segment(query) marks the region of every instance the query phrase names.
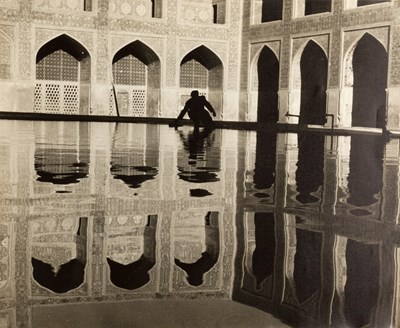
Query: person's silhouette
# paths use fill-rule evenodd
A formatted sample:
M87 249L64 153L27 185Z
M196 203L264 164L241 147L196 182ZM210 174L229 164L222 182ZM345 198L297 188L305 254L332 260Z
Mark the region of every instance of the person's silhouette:
M204 124L206 128L211 128L213 124L213 120L209 113L210 112L215 118L216 113L212 105L208 102L204 96L200 96L198 90L191 91L191 97L185 104L184 108L180 113L176 120L176 125L178 125L178 121L182 119L188 112L189 117L194 123L195 128L199 128L200 122ZM204 109L207 108L207 110Z

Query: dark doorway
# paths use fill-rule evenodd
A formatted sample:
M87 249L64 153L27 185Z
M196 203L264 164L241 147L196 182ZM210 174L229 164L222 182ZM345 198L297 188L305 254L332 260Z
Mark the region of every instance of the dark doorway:
M386 108L386 94L388 67L388 56L386 51L382 44L369 34L367 32L360 40L355 48L352 61L354 78L353 93L352 126L371 127L383 128L385 124Z
M326 121L326 95L327 83L328 61L325 53L319 45L312 41L309 41L302 54L300 62L301 78L301 93L300 116L299 123L323 125Z
M278 101L279 79L279 62L274 52L265 45L260 54L257 65L259 86L258 87L258 101L257 118L258 122L278 122Z

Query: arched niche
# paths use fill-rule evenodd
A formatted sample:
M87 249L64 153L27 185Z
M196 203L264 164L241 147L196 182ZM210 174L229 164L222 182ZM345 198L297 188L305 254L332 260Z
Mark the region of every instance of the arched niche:
M88 114L90 105L91 64L91 60L90 55L83 45L66 34L62 34L43 45L38 51L36 55L36 76L35 97L34 110L37 112L54 113L71 114Z
M294 58L293 65L291 95L290 114L299 115L299 123L324 125L326 117L326 93L327 85L328 63L327 57L325 52L315 41L309 40L302 50L300 49ZM290 121L294 122L291 117Z
M137 40L120 49L114 56L112 62L112 69L113 79L117 94L118 106L121 116L144 116L155 117L159 116L160 93L161 75L160 60L157 54L149 47L141 41ZM115 106L114 99L112 99L111 106Z
M350 49L345 57L343 78L344 78L341 96L341 126L350 126L382 128L386 125L386 93L388 74L388 56L387 52L381 43L369 33L365 33Z
M180 73L181 105L183 106L185 102L190 96L190 92L193 90L198 90L201 94L206 95L216 112L216 118L222 119L223 101L223 66L222 62L217 55L208 48L202 45L188 53L182 60L180 64Z

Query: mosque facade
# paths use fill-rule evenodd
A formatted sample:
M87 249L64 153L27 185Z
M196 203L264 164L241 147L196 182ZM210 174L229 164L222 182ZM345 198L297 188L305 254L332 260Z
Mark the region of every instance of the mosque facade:
M28 1L2 0L0 4L0 36L1 40L0 75L2 111L92 115L120 116L175 117L193 89L197 89L215 105L218 120L233 121L300 123L311 125L333 125L343 128L358 127L400 129L400 91L399 57L400 41L400 1L364 0L332 0L321 2L310 0L281 0L277 1L257 0L111 0L32 0Z

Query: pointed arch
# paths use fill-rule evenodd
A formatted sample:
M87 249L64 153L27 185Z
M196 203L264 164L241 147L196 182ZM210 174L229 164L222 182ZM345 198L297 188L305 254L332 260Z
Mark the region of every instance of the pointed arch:
M386 50L378 40L368 33L365 33L357 43L353 53L352 63L353 83L352 125L353 126L374 127L383 128L385 124L386 112L386 92L388 73L388 56Z
M217 114L217 118L221 118L222 114L223 82L223 75L224 73L223 64L221 60L214 52L204 45L202 45L187 53L182 59L180 65L180 77L181 99L181 106L189 97L190 93L193 89L197 89L201 93L206 95L213 106Z
M46 43L39 48L36 54L36 76L35 99L35 112L41 112L71 114L88 114L89 109L91 74L91 58L89 52L82 44L66 34L61 34Z
M264 46L260 52L258 57L257 64L258 96L257 103L257 122L277 122L279 117L278 108L279 75L279 71L280 67L278 58L273 50L267 46Z
M293 62L292 82L291 111L294 114L300 115L299 123L308 124L314 124L323 125L325 122L326 106L326 97L328 66L328 60L324 48L317 42L311 38L298 52L295 56Z
M117 95L121 114L127 116L147 116L154 117L158 116L159 112L161 77L161 68L160 59L154 50L140 40L136 40L121 47L114 55L112 61L112 68L113 80L116 85ZM113 106L113 101L109 103Z

